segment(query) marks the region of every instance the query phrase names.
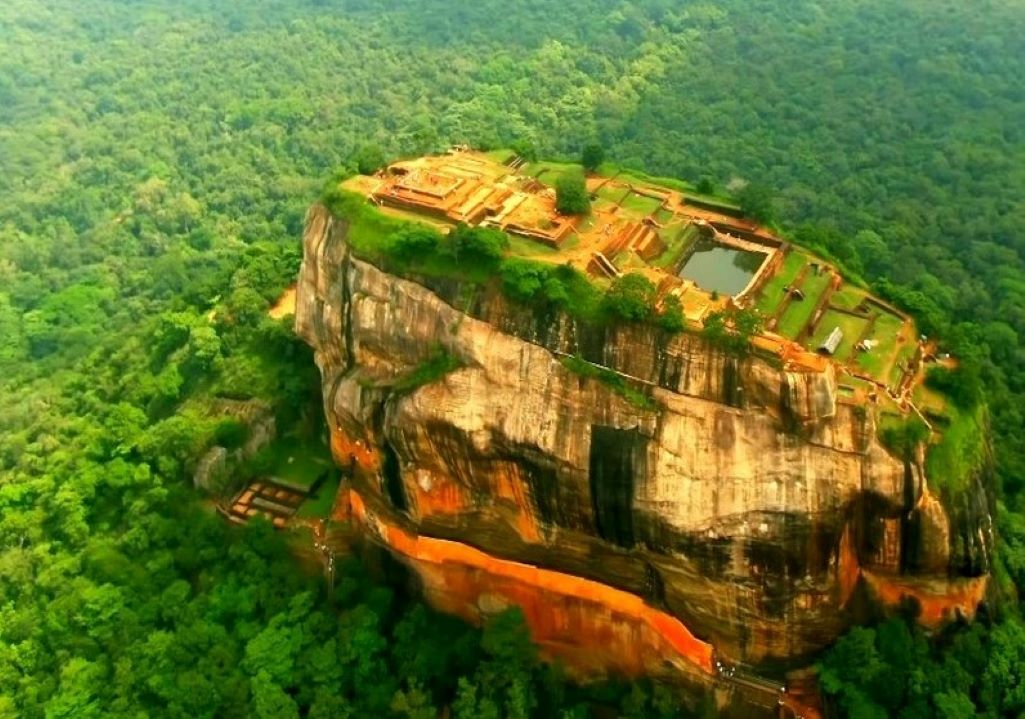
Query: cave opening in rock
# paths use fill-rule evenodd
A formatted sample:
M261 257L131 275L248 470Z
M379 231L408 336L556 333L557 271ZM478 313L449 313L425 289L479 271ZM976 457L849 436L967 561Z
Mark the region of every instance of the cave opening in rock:
M409 506L408 499L401 475L399 459L396 451L390 442L384 442L382 450L383 459L382 468L385 490L389 500L394 507L401 511L408 511Z
M558 496L558 479L553 468L539 466L521 459L520 462L524 469L530 489L530 494L536 511L542 522L551 526L563 524Z
M605 540L626 548L632 547L635 542L633 507L634 488L637 477L642 474L646 460L647 439L636 430L625 430L595 425L591 429L589 477L593 514L597 532Z

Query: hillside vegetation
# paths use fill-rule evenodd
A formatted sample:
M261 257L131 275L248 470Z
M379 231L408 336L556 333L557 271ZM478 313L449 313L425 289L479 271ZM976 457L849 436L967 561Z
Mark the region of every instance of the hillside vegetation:
M1025 404L1025 90L1025 8L1015 0L820 0L624 1L280 0L5 0L0 30L0 717L202 716L431 717L444 705L457 717L585 716L596 702L626 716L682 716L663 688L606 686L581 695L554 669L540 669L514 613L481 632L431 616L345 567L334 600L295 567L282 538L259 524L235 533L207 513L188 484L196 456L224 432L223 401L256 399L269 404L288 433L318 441L317 378L310 354L266 310L296 274L303 213L331 172L388 157L437 150L454 142L576 161L583 146L597 141L615 166L689 180L710 195L733 194L748 211L775 222L914 314L925 332L941 337L962 362L958 374L940 380L970 418L984 389L1001 489L999 590L1009 600L1025 582L1025 434L1021 407ZM854 632L825 660L824 685L840 711L857 717L1016 716L1025 710L1025 638L1013 602L1003 600L980 623L929 640L902 621Z

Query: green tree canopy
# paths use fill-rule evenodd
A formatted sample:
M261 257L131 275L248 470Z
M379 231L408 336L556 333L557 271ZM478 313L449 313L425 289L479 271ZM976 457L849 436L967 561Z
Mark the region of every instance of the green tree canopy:
M590 211L590 199L586 187L584 176L578 172L566 172L559 176L555 183L556 195L556 208L562 215L584 215Z
M581 154L581 164L586 172L595 172L605 160L605 150L603 145L597 142L590 142L584 145Z
M637 273L629 273L614 280L605 295L604 304L611 315L619 319L634 322L648 320L653 314L653 306L656 288L646 277Z

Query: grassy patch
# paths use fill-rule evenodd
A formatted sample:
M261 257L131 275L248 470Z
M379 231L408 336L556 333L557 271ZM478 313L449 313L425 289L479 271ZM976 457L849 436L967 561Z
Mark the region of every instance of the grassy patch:
M926 473L930 487L949 497L967 489L969 479L983 461L985 448L984 423L984 408L980 406L973 410L960 410L951 403L947 413L951 421L943 431L938 442L929 446L926 453Z
M843 333L843 338L834 354L835 358L840 361L845 361L853 353L855 344L868 323L867 319L832 310L825 310L809 344L810 349L817 349L835 327L839 327Z
M665 228L659 232L660 236L667 246L667 250L650 264L656 267L666 269L674 267L677 263L698 238L699 232L696 226L688 223L682 227Z
M948 402L947 398L940 392L935 389L928 386L924 383L920 383L915 389L913 393L913 400L920 411L928 415L939 416L945 416L947 408Z
M894 456L905 460L909 460L914 457L916 449L929 438L929 428L915 415L906 415L894 414L883 412L880 417L877 430L880 441Z
M578 357L564 357L559 360L566 368L580 376L595 379L605 384L637 408L643 410L654 411L658 407L649 396L634 387L619 374L606 368L594 365Z
M777 329L779 333L791 339L795 339L810 319L822 294L828 288L831 276L827 271L817 274L813 271L809 270L802 283L801 289L805 296L803 300L792 300L780 320Z
M540 179L546 184L552 185L557 177L567 172L580 172L581 168L579 164L575 163L570 163L546 161L539 161L525 164L520 170L520 174L528 175Z
M697 192L695 187L691 183L678 179L650 175L636 170L622 170L617 176L617 180L662 189L671 189L683 194L685 200L693 199L709 205L713 205L730 215L739 215L740 207L736 202L726 196L718 195L706 195ZM610 168L613 172L615 168Z
M403 221L410 222L414 222L427 225L443 233L451 227L450 223L435 217L409 209L386 206L377 208L377 211L384 215Z
M333 188L322 196L322 202L335 216L346 219L350 224L347 236L347 240L355 252L368 259L383 259L387 250L387 238L393 233L407 226L410 222L387 216L375 209L362 195L339 188Z
M525 237L509 233L509 248L512 254L521 256L542 255L557 255L560 251L541 242Z
M586 233L593 229L598 220L597 215L592 211L590 214L578 220L575 226L575 233ZM560 247L565 248L565 241Z
M634 252L630 250L623 250L616 255L612 260L613 264L621 271L625 273L634 270L643 269L647 267L647 263Z
M607 184L598 189L597 194L599 199L605 200L613 206L619 205L628 195L633 194L629 190L621 187Z
M309 487L321 476L332 469L333 465L328 448L319 441L288 436L284 436L274 441L259 453L252 461L253 470L259 475L267 475L283 479L295 484Z
M664 225L670 222L675 217L674 213L664 208L660 208L655 212L655 216L654 218L659 224Z
M516 153L510 149L495 149L497 150L492 150L485 153L486 156L493 161L499 164L505 165L514 157Z
M693 186L685 181L673 178L658 177L649 175L637 170L622 170L616 176L616 180L637 185L647 185L653 187L666 188L689 194L693 192ZM614 173L616 168L611 168Z
M295 515L300 518L308 518L312 519L329 517L340 483L340 476L334 471L320 486L315 493L311 494L300 506Z
M723 210L726 214L735 215L739 214L740 206L730 198L720 195L707 195L698 193L694 185L683 180L672 178L649 175L640 171L632 170L622 170L617 176L617 180L662 189L671 189L681 193L688 199L694 199L710 205L714 205ZM615 168L610 166L609 170L615 173ZM607 169L603 167L603 173Z
M843 309L854 310L859 307L867 295L867 293L859 288L845 281L842 286L830 297L830 303L835 306Z
M458 259L445 252L442 241L433 249L426 251L415 258L405 258L394 252L390 241L394 233L418 223L407 219L386 215L368 202L362 195L339 188L332 188L322 195L322 202L337 217L344 218L349 224L346 237L355 255L379 266L383 269L404 276L416 275L459 279L469 283L484 284L494 275L494 267L465 254Z
M755 307L768 317L773 315L784 297L784 288L792 284L807 261L807 256L797 251L790 251L785 258L783 264L769 281L764 285Z
M880 381L885 380L889 362L894 350L903 322L899 317L888 312L884 312L877 316L873 329L868 338L877 343L872 349L866 352L859 352L856 358L856 365L859 369Z
M888 381L890 385L895 385L900 379L903 373L903 366L912 359L916 350L915 342L905 342L900 348L895 359L889 369L888 376Z
M433 383L463 366L459 359L449 354L444 348L436 347L432 353L431 357L418 365L410 372L397 380L392 387L397 394L408 394L423 386Z
M638 213L643 216L647 216L652 214L661 207L661 200L645 196L635 192L631 192L626 195L622 202L622 207L632 212Z

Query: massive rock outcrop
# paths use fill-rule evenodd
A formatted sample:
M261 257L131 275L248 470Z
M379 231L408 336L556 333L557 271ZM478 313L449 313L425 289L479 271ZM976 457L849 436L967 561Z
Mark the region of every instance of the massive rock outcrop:
M798 663L836 638L851 620L845 608L859 585L887 600L913 594L942 616L956 607L970 614L985 585L984 576L991 542L984 476L954 513L929 493L918 462L896 459L877 441L873 409L838 397L835 372L785 373L767 358L729 356L695 334L668 335L650 326L588 327L561 313L541 313L509 303L497 289L475 288L450 280L398 277L354 256L346 239L347 223L318 205L309 212L297 299L297 331L316 351L335 459L349 471L338 502L419 574L429 600L472 618L514 602L525 605L534 634L554 652L633 671L654 668L676 651L707 671L710 645L723 657L749 662ZM569 355L612 370L648 399L639 403L600 378L574 372Z

